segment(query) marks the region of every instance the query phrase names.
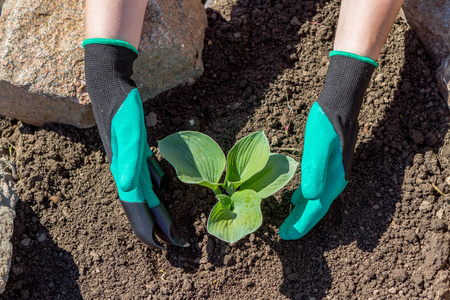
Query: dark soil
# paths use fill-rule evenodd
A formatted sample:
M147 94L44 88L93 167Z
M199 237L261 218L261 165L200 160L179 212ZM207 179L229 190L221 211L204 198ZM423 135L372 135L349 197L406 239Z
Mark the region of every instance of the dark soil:
M231 246L207 234L205 221L215 201L211 190L181 183L166 161L161 162L173 180L168 192L159 194L192 246L184 249L169 246L168 251L150 250L134 236L122 210L97 129L81 130L74 127L54 124L38 128L5 117L0 118L1 146L14 145L20 198L13 240L14 254L7 289L0 299L246 299L436 299L450 295L449 283L450 161L449 109L439 93L433 74L436 68L415 34L398 18L379 59L379 64L367 93L359 121L361 125L350 184L334 203L325 218L305 237L297 241L282 241L277 230L290 211L289 197L300 183L300 170L286 187L262 203L264 221L260 229ZM217 140L226 153L239 138L257 130L265 130L273 151L290 155L301 161L304 129L309 108L321 92L337 23L339 2L278 0L221 0L207 11L209 24L206 33L203 57L206 72L194 85L170 91L144 103L145 113L156 112L159 123L148 129L148 143L156 150L157 141L174 132L187 129L202 131ZM289 122L288 98L295 115L287 135L283 130Z

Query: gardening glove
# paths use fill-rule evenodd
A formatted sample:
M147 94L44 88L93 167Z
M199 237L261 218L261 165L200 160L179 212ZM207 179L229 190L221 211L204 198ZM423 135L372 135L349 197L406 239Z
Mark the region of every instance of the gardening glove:
M334 199L344 190L349 180L353 156L358 130L358 117L365 92L377 63L372 59L341 51L332 51L330 55L330 63L324 87L320 96L311 108L306 124L304 146L301 168L301 185L290 198L294 208L280 227L279 234L282 239L287 240L299 239L307 233L318 223L328 210Z
M139 54L131 44L123 41L107 39L87 39L82 43L85 50L85 63L86 85L91 101L98 129L110 163L110 168L118 190L120 201L135 234L146 244L155 248L164 249L163 245L155 238L155 234L167 242L179 246L188 246L177 234L167 211L153 191L149 166L154 163L153 154L148 145L142 103L136 84L131 80L133 63Z

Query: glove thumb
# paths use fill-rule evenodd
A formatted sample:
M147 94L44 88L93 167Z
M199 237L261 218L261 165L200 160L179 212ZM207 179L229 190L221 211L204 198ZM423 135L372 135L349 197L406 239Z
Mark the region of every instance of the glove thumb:
M318 103L314 103L309 114L305 131L305 137L303 155L301 167L301 185L303 196L308 200L320 198L324 192L327 179L328 169L331 151L336 145L336 143L340 143L339 137L330 121Z

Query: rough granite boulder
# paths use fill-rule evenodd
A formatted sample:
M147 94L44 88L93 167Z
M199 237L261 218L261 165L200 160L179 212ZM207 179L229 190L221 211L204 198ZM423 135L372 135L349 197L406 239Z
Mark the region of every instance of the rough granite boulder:
M0 113L37 126L52 122L70 124L80 128L95 126L89 98L85 89L84 66L84 52L81 44L84 38L84 1L16 0L6 0L1 8L0 25ZM206 14L204 8L199 0L180 0L173 2L158 0L149 0L139 50L140 54L134 66L135 74L133 78L140 89L142 99L146 100L178 85L191 83L203 73L201 54L203 47L204 31L207 25Z
M6 157L0 157L0 294L4 291L8 277L11 263L12 253L12 245L10 241L13 232L15 213L15 206L18 200L18 196L15 190L15 186L10 174L7 171L10 165Z
M438 66L438 68L435 75L441 92L450 107L450 99L449 95L450 87L450 6L447 0L405 0L402 8L404 17L411 29L415 31L430 54Z

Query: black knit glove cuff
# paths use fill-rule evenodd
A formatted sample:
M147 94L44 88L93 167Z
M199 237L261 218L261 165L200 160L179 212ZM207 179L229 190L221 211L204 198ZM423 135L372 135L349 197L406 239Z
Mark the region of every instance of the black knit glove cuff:
M358 117L366 90L376 65L352 57L341 55L334 55L330 57L330 62L324 87L322 92L317 101L333 125L335 130L339 137L341 142L343 161L346 179L347 181L350 176L352 161L358 130Z

